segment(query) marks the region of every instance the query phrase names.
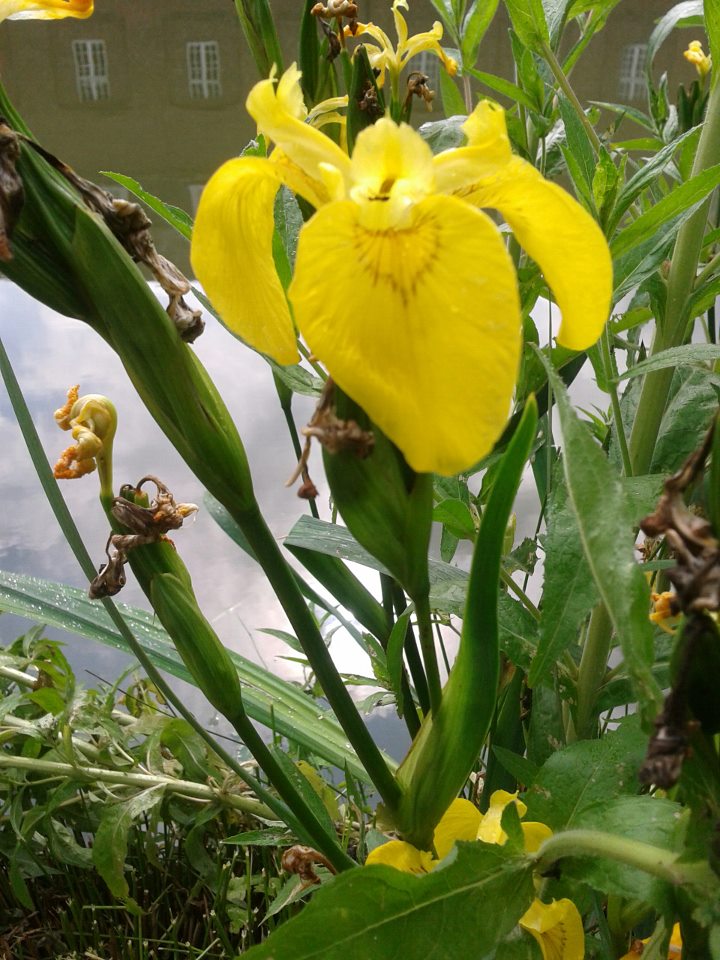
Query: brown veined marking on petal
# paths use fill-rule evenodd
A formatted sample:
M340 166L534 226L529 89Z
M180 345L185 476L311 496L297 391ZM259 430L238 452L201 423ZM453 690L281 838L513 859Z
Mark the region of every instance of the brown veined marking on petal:
M358 269L370 275L373 285L386 284L401 300L405 309L416 296L419 281L430 277L439 243L441 228L434 215L427 213L416 218L413 225L403 230L370 231L356 223L354 231L354 248L356 252Z

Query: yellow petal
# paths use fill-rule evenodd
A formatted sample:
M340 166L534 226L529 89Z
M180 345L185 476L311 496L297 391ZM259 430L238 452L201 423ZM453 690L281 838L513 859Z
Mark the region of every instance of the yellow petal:
M517 239L542 270L562 312L562 323L557 339L559 344L574 350L583 350L597 341L607 319L612 291L612 262L605 237L594 219L563 189L547 180L530 164L511 154L503 110L488 101L482 101L463 126L469 146L440 154L435 159L437 189L459 196L478 206L498 209L506 219Z
M393 867L400 871L417 874L428 873L432 868L433 861L431 853L419 850L407 842L398 840L392 840L372 850L365 861L366 866L381 864Z
M307 114L303 103L300 85L300 72L294 63L283 75L277 85L274 78L261 81L254 86L246 101L247 110L256 122L260 132L271 140L296 164L311 178L322 182L326 179L323 168L328 165L337 169L344 179L349 173L350 158L328 136L304 121Z
M516 805L519 818L524 816L527 809L526 805L518 799L518 794L500 790L491 794L489 807L482 819L476 838L487 843L492 843L502 845L507 841L507 835L501 825L502 816L506 807L512 802Z
M320 209L301 231L294 279L289 291L297 322L311 349L324 363L341 388L365 409L374 422L398 445L413 469L450 475L470 467L490 450L506 422L516 379L520 345L518 296L512 264L497 229L484 214L453 198L434 195L413 206L407 229L372 231L359 224L361 207L351 202L334 203Z
M270 162L264 159L247 157L229 161L214 174L203 191L193 231L191 258L194 271L225 323L255 349L272 357L281 364L292 364L298 360L295 335L286 298L275 269L272 251L274 198L279 185L278 173Z
M477 832L483 815L474 804L463 798L458 798L453 801L435 829L433 841L438 859L443 859L450 851L457 841L473 841L477 839Z
M523 822L521 826L524 837L524 848L527 853L535 853L545 841L552 836L552 830L545 824L538 822Z
M672 958L679 958L682 954L682 940L680 924L676 923L673 928L669 945L668 956L669 960Z
M564 898L547 905L536 899L519 922L521 927L531 933L540 946L544 960L583 960L585 953L585 943L582 919L573 902Z
M5 19L61 19L66 17L87 18L93 13L93 0L0 0L0 20Z

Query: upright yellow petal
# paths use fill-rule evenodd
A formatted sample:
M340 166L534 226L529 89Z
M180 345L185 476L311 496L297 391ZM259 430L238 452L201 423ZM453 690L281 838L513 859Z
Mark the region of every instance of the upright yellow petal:
M191 258L194 271L224 322L254 348L272 357L281 364L292 364L298 360L295 335L286 298L275 269L272 251L274 199L280 183L276 167L266 159L249 157L230 160L214 174L203 191L193 231Z
M398 445L413 469L450 475L470 467L490 450L507 420L515 384L520 348L519 302L512 264L496 227L485 215L453 197L433 196L416 203L406 229L367 230L360 222L361 207L351 202L334 203L320 209L301 231L294 279L289 292L297 323L312 350L324 363L341 388L365 409L374 422Z
M552 836L552 830L544 823L530 821L521 823L521 826L524 837L524 848L527 853L533 853L537 851L544 842Z
M304 121L307 115L302 98L300 83L300 72L294 63L283 75L277 84L274 78L261 81L254 86L246 101L247 110L256 122L260 132L283 150L285 154L311 178L322 182L326 180L325 166L336 168L345 180L349 174L350 159L337 144L319 130Z
M93 0L0 0L0 20L7 19L60 19L68 17L81 18L88 18L93 12Z
M536 899L520 920L519 925L531 934L539 944L544 960L583 960L585 953L585 943L582 919L573 902L567 899L563 899L546 904Z
M392 840L372 850L365 861L366 866L381 864L386 865L407 873L421 874L429 872L432 868L433 862L431 853L419 850L407 842L398 840Z
M477 839L477 833L483 816L474 804L463 798L458 798L453 801L435 829L433 841L438 859L442 860L450 851L457 841L473 841Z

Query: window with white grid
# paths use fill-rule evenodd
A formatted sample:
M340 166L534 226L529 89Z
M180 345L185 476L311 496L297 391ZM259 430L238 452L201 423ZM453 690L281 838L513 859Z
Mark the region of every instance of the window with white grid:
M621 98L629 101L638 99L643 96L645 89L645 78L644 74L648 48L647 44L632 44L625 47L622 54L619 79L619 94Z
M220 72L220 59L219 44L215 41L195 41L186 44L189 92L191 99L215 99L222 96L222 90Z
M110 99L110 89L107 54L105 40L97 40L76 40L72 41L73 56L75 68L77 93L80 101L98 101Z

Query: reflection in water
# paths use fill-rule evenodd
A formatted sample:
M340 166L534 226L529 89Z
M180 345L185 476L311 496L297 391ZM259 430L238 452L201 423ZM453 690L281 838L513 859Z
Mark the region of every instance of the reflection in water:
M166 201L193 213L204 182L221 162L239 152L255 132L244 110L245 94L258 77L228 0L165 0L161 3L104 0L90 21L5 23L0 31L0 68L5 85L38 140L84 175L97 180L102 169L128 174ZM67 440L53 424L52 411L62 403L69 384L79 382L82 392L105 392L117 405L120 420L116 446L116 483L133 482L146 473L159 474L181 501L202 502L202 490L135 396L120 363L103 342L79 322L61 317L0 281L0 324L51 463ZM261 505L278 537L287 533L303 507L283 485L295 461L268 368L262 359L240 346L212 320L195 348L217 383L237 423L249 453ZM174 537L194 579L201 604L227 644L281 672L293 669L276 658L289 650L259 629L287 626L272 593L247 558L224 535L205 512ZM4 455L0 463L0 500L4 505L0 538L0 568L83 585L79 573L42 495L6 398L0 398L0 421ZM624 0L583 59L572 80L581 98L635 102L641 92L648 37L654 21L671 5L668 0ZM92 477L62 487L87 544L101 562L108 527L96 499L96 482ZM501 9L484 43L479 68L509 77L508 23ZM680 79L693 79L694 70L679 54L693 34L678 32L662 48L656 70L671 69L671 91ZM279 0L274 6L287 63L294 59L301 3ZM188 271L186 243L157 217L154 232L158 249ZM119 670L118 654L93 646L91 668L112 680ZM427 28L437 15L427 0L416 0L409 15L411 31ZM361 0L361 17L390 27L389 3ZM0 618L0 635L6 643L22 629L18 621L5 617ZM71 659L79 670L88 664L85 644L71 647ZM353 648L343 654L344 669L364 669ZM310 403L296 399L298 423L307 420ZM121 599L145 604L131 582ZM438 62L431 58L415 67L431 72Z

